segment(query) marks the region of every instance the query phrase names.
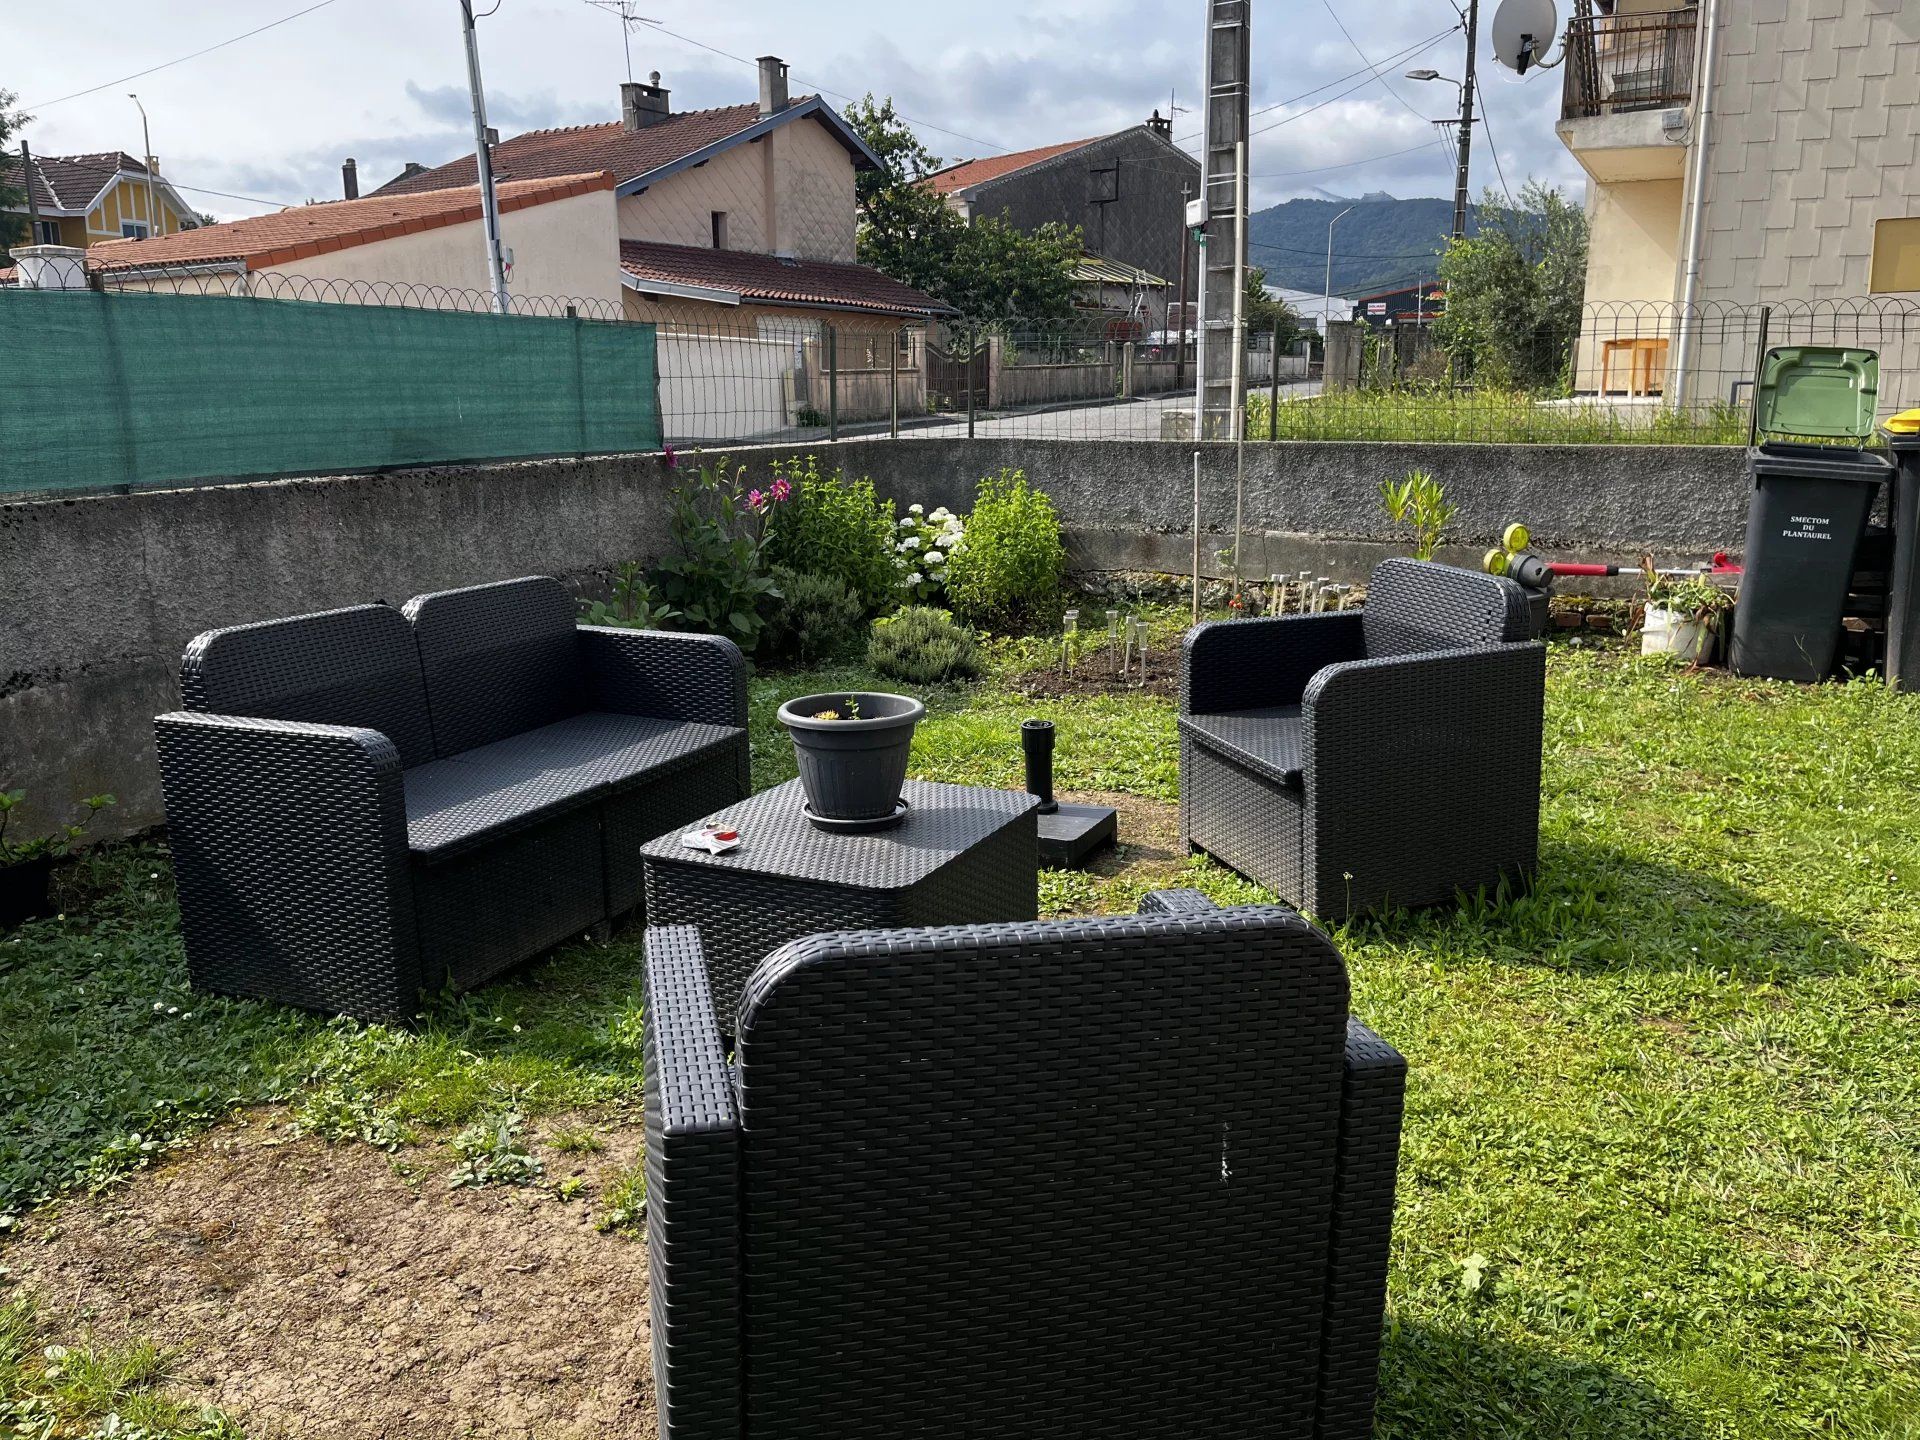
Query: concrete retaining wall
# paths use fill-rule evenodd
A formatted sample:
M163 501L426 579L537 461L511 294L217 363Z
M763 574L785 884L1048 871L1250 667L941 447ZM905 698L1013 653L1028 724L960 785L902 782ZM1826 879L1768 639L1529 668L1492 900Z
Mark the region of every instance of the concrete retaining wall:
M556 574L585 594L617 563L657 557L665 540L670 473L652 456L423 469L417 471L0 505L0 784L29 791L25 828L57 823L72 797L112 790L122 803L109 817L120 834L150 827L162 819L150 717L177 704L176 665L188 639L212 627L532 573ZM1419 466L1438 475L1460 505L1458 560L1469 565L1507 520L1529 521L1540 543L1566 555L1631 560L1642 551L1692 558L1739 544L1747 489L1737 449L1280 444L1247 446L1244 497L1249 575L1301 570L1355 581L1395 546L1378 509L1377 483ZM980 476L1019 466L1056 501L1076 564L1085 568L1186 570L1191 558L1191 445L1168 442L908 439L734 452L753 467L802 447L825 453L899 502L969 508ZM1202 547L1210 573L1233 528L1233 447L1202 445Z

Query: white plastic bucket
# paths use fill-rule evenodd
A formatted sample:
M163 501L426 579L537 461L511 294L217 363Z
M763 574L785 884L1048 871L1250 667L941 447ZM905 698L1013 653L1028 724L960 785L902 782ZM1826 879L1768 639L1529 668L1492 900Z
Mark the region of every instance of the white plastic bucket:
M1654 605L1647 605L1642 636L1642 655L1672 654L1696 664L1707 664L1713 659L1717 638L1716 628L1711 621L1694 619Z

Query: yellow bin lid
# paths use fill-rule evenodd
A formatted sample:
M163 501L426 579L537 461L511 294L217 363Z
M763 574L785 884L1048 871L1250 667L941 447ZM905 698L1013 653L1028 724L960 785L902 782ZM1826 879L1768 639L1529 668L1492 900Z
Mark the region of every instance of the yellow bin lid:
M1910 409L1893 416L1885 422L1885 429L1892 434L1905 435L1920 434L1920 409Z

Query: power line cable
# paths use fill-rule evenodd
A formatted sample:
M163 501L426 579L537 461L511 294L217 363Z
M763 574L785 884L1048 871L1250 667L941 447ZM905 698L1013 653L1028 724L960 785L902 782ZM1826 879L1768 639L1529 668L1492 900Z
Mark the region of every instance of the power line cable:
M1499 179L1510 209L1519 209L1505 178L1498 151L1498 147L1491 132L1490 116L1484 96L1484 90L1475 75L1475 91L1481 107L1481 116L1487 138L1488 148L1492 154Z
M199 50L110 81L43 102L37 102L24 107L31 112L37 112L58 104L116 86L192 60L252 37L334 4L336 0L319 0L315 4Z
M1385 65L1375 66L1344 24L1329 0L1322 0L1323 7L1359 58L1373 69L1374 76L1382 86L1400 105L1425 123L1430 119L1402 95L1381 72ZM1429 131L1430 142L1444 149L1444 142L1437 134Z
M1355 77L1372 73L1372 66L1344 74L1298 95L1251 110L1249 119L1300 102ZM1426 41L1416 42L1405 50L1382 61L1381 65L1396 64L1411 56L1413 52L1436 42L1461 27L1457 26L1440 32ZM1183 144L1201 137L1201 132L1193 132L1180 138L1176 143Z
M167 176L157 177L175 189L200 194L213 195L272 207L285 208L300 205L304 202L279 200L240 194L184 184Z
M1365 87L1374 77L1372 71L1366 71L1367 78L1348 88L1308 108L1251 131L1249 137L1261 135L1304 118L1333 103ZM1407 59L1420 57L1454 31L1448 30L1439 33L1414 50L1382 62L1394 64L1403 63Z

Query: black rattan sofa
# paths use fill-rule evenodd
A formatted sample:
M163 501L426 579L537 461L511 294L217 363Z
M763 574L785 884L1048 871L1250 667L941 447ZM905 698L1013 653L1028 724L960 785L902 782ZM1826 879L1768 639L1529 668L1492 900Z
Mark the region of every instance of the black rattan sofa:
M1390 1047L1349 1016L1347 970L1327 936L1280 906L1218 910L1193 891L1149 895L1139 917L815 935L784 946L760 964L739 1004L736 1065L728 1065L694 928L653 928L646 941L645 1116L653 1355L661 1440L896 1440L900 1437L1292 1436L1355 1440L1371 1434L1406 1065Z
M1320 918L1333 920L1392 906L1421 906L1530 876L1536 866L1544 693L1544 647L1533 640L1525 592L1511 580L1427 562L1391 558L1372 571L1364 609L1200 624L1185 639L1179 722L1181 830L1189 850L1208 854Z
M640 844L749 793L744 660L725 638L576 626L574 601L557 581L535 577L415 597L401 611L380 603L206 632L189 644L181 669L183 711L157 716L156 735L191 981L200 988L384 1021L414 1016L422 993L476 986L510 966L641 903Z

